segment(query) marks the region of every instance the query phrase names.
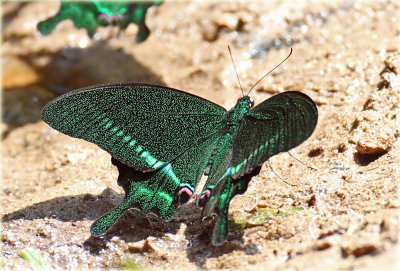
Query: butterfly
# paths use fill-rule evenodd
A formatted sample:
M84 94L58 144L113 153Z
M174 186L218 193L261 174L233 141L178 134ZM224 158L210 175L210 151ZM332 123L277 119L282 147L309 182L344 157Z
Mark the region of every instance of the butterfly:
M254 102L247 94L239 98L235 106L229 111L213 102L179 90L163 86L140 83L123 83L93 86L69 92L55 99L45 106L42 112L42 119L55 129L70 136L83 139L96 144L111 154L112 163L119 170L118 184L123 187L125 194L124 200L115 208L94 222L91 227L91 235L100 235L106 232L128 208L138 208L146 212L152 212L166 220L171 219L177 208L191 199L203 174L207 176L207 180L197 201L197 205L202 209L202 217L216 217L211 239L213 245L223 245L228 233L228 212L230 202L234 196L245 192L252 177L259 173L262 164L272 156L298 146L312 134L316 126L318 117L317 107L310 97L300 92L294 91L280 93L266 100L254 107Z
M138 25L138 32L136 36L136 42L143 42L149 36L150 32L145 23L145 16L148 8L149 8L153 5L162 5L162 0L133 2L125 1L114 1L108 2L92 0L88 2L66 1L62 1L58 12L56 15L39 23L37 27L41 34L45 35L49 35L60 21L68 19L71 19L77 28L85 28L91 38L96 32L97 25L101 25L105 26L110 25L118 25L121 29L125 29L132 22Z

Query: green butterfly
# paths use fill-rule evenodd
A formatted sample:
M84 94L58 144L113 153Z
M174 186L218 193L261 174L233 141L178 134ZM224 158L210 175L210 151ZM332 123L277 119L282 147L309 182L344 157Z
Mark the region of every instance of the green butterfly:
M130 23L135 23L138 27L138 32L136 36L136 42L143 42L149 36L150 32L145 23L145 18L147 10L154 5L161 5L163 1L159 0L151 1L136 1L132 2L128 1L93 1L61 1L60 7L57 14L41 22L37 26L38 30L44 35L49 35L55 28L58 23L67 19L71 19L76 28L85 28L90 37L93 37L96 32L96 28L100 25L104 26L113 25L117 25L122 29L126 29Z
M212 243L220 246L227 238L227 217L230 200L237 194L244 193L251 178L259 173L262 163L275 154L289 150L300 144L311 135L317 123L318 113L315 103L307 96L299 92L286 92L276 95L253 108L253 101L248 95L239 98L235 107L228 111L216 104L204 99L175 89L151 84L127 83L107 85L93 86L68 93L52 101L43 109L42 119L55 129L73 137L85 139L98 145L112 155L112 162L119 170L118 184L124 188L125 198L118 206L94 222L91 228L92 235L100 235L109 229L127 209L137 207L144 211L156 213L163 219L170 219L180 205L184 204L192 197L202 175L209 176L198 200L198 205L203 208L202 217L217 216L212 235Z

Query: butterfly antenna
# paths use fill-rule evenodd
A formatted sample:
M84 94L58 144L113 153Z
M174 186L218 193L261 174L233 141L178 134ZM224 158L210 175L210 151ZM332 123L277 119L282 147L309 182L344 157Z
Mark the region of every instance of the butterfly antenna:
M229 45L228 44L228 49L232 63L233 63L234 68L237 79L242 92L243 97L244 96L244 92L239 78L235 64L233 59L231 50Z
M284 179L274 171L271 164L269 160L267 160L267 164L268 166L271 170L280 180L284 181Z
M304 163L300 160L294 156L288 151L288 153L292 158L296 160L303 165L309 168L309 169L316 170L316 169L312 167L307 165L307 164Z
M277 65L271 70L259 79L251 88L247 94L248 96L249 94L258 83L260 82L267 76L275 70L287 60L291 55L293 51L293 49L291 46L290 51L290 52L286 58Z
M271 170L280 180L288 185L292 186L296 186L298 185L291 184L286 181L279 175L273 170L270 160L267 160L267 164L268 166Z

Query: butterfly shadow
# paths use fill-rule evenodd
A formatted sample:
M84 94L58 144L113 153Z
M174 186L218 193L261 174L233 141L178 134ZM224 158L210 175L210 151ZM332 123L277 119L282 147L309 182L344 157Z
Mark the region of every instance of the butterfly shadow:
M43 107L52 99L71 90L98 84L122 82L144 82L156 84L164 84L161 78L139 62L131 55L126 53L120 48L111 47L107 40L96 41L92 46L85 48L73 48L67 47L53 52L46 49L27 55L23 55L16 58L11 59L17 63L21 63L31 68L33 73L37 79L23 86L11 85L3 85L3 120L6 124L6 129L3 133L3 138L6 138L12 130L28 123L35 123L41 119L40 114ZM46 60L46 65L40 65L43 61L39 59ZM17 39L19 37L9 37Z
M100 195L85 194L70 196L59 197L49 200L37 203L14 212L8 213L2 217L2 221L5 222L22 219L25 220L30 220L50 218L65 222L70 222L86 220L95 220L105 210L112 208L114 206L113 201L121 196L112 189L107 188Z
M211 217L201 221L201 211L195 203L190 203L182 206L178 209L170 221L166 221L153 214L145 213L137 209L130 209L124 213L118 221L102 236L90 236L84 243L84 247L94 254L99 253L103 248L107 248L107 244L113 237L117 237L127 243L133 243L137 242L137 246L133 245L130 253L143 253L149 250L153 250L151 243L152 237L163 239L164 236L170 235L165 239L174 242L183 242L177 246L186 247L187 255L188 259L202 268L208 258L218 257L235 251L243 251L247 255L254 255L258 253L258 247L252 243L246 244L242 243L243 230L234 230L228 235L228 241L221 246L212 246L211 239L214 221ZM171 235L177 236L182 229L182 224L186 225L183 233L185 238L179 238L171 237ZM236 224L233 221L231 227L235 229Z
M15 220L30 220L50 218L65 222L71 222L89 220L95 220L116 206L118 202L122 200L123 196L108 187L100 195L85 194L70 196L60 197L37 203L14 212L5 214L2 218L2 222L7 222ZM117 236L126 242L135 242L144 240L150 236L161 237L167 233L175 234L179 228L180 223L167 222L153 215L144 213L136 209L130 209L103 235L99 237L92 236L83 242L84 247L94 253L99 252L112 237Z
M258 253L258 247L252 243L246 244L242 243L243 230L238 230L235 223L231 221L231 226L234 230L228 235L228 241L221 246L212 246L211 240L214 223L215 221L211 217L202 221L201 216L201 212L196 203L189 203L178 208L172 219L168 221L163 220L154 214L145 213L137 209L130 209L108 230L106 234L100 237L96 237L92 236L85 241L84 246L96 255L102 248L106 248L106 244L112 238L116 236L127 243L139 242L137 247L133 246L131 253L142 253L153 249L150 240L154 237L163 239L163 236L169 235L166 240L182 244L175 244L178 246L186 247L187 256L190 261L194 262L202 269L207 259L221 256L236 251L243 251L247 255L254 255ZM183 238L176 237L184 226ZM145 241L141 244L140 245L140 241Z
M169 221L165 221L153 214L145 213L136 209L130 209L124 213L118 221L102 236L91 236L83 242L83 246L93 254L98 254L110 241L113 237L117 237L127 243L132 243L144 241L141 248L138 244L138 249L130 252L143 252L147 249L151 249L146 244L150 237L162 238L166 234L176 235L182 227L182 222L187 225L184 232L185 238L188 242L187 247L188 260L195 262L200 268L204 264L207 258L217 257L235 250L243 250L247 255L252 255L258 252L257 247L252 244L248 244L244 245L241 239L244 231L240 230L233 231L228 235L228 240L224 245L217 247L211 246L211 236L213 225L213 219L209 218L204 221L200 221L201 210L194 204L186 204L177 210L173 218ZM71 222L89 220L95 220L113 208L122 200L123 196L110 188L106 188L100 195L84 194L71 196L59 197L34 204L13 212L5 214L2 218L2 222L8 222L16 220L30 220L51 218L64 222Z

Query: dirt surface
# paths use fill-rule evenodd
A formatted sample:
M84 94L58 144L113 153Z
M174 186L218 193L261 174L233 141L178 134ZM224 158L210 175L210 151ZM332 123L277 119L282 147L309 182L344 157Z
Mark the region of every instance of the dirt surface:
M398 194L400 148L399 144L400 54L400 5L398 1L266 1L238 2L199 1L195 2L169 2L148 11L147 23L152 32L148 40L140 44L133 42L137 28L133 25L121 33L115 28L100 28L92 41L84 30L76 30L70 21L61 22L50 36L41 36L35 28L36 24L54 14L58 8L58 3L2 3L3 27L3 94L2 143L3 153L2 214L2 270L27 269L33 266L18 255L24 249L33 248L55 269L96 269L124 267L150 269L210 269L277 270L322 269L393 270L398 268L399 199ZM313 136L290 153L304 164L285 153L270 158L270 167L265 165L259 175L253 178L246 193L233 199L230 208L231 230L226 243L218 248L209 244L211 223L199 223L200 210L190 204L181 208L169 223L135 210L130 211L102 238L91 238L89 231L91 223L123 199L122 189L116 183L117 172L110 162L110 155L94 145L56 132L40 120L40 109L52 98L73 89L99 83L128 81L156 83L184 90L208 99L230 109L242 95L226 47L231 45L243 89L247 90L264 74L285 58L291 45L295 51L288 61L259 84L250 94L257 103L283 91L296 90L308 94L318 104L319 120ZM274 210L275 215L262 217L264 210Z

